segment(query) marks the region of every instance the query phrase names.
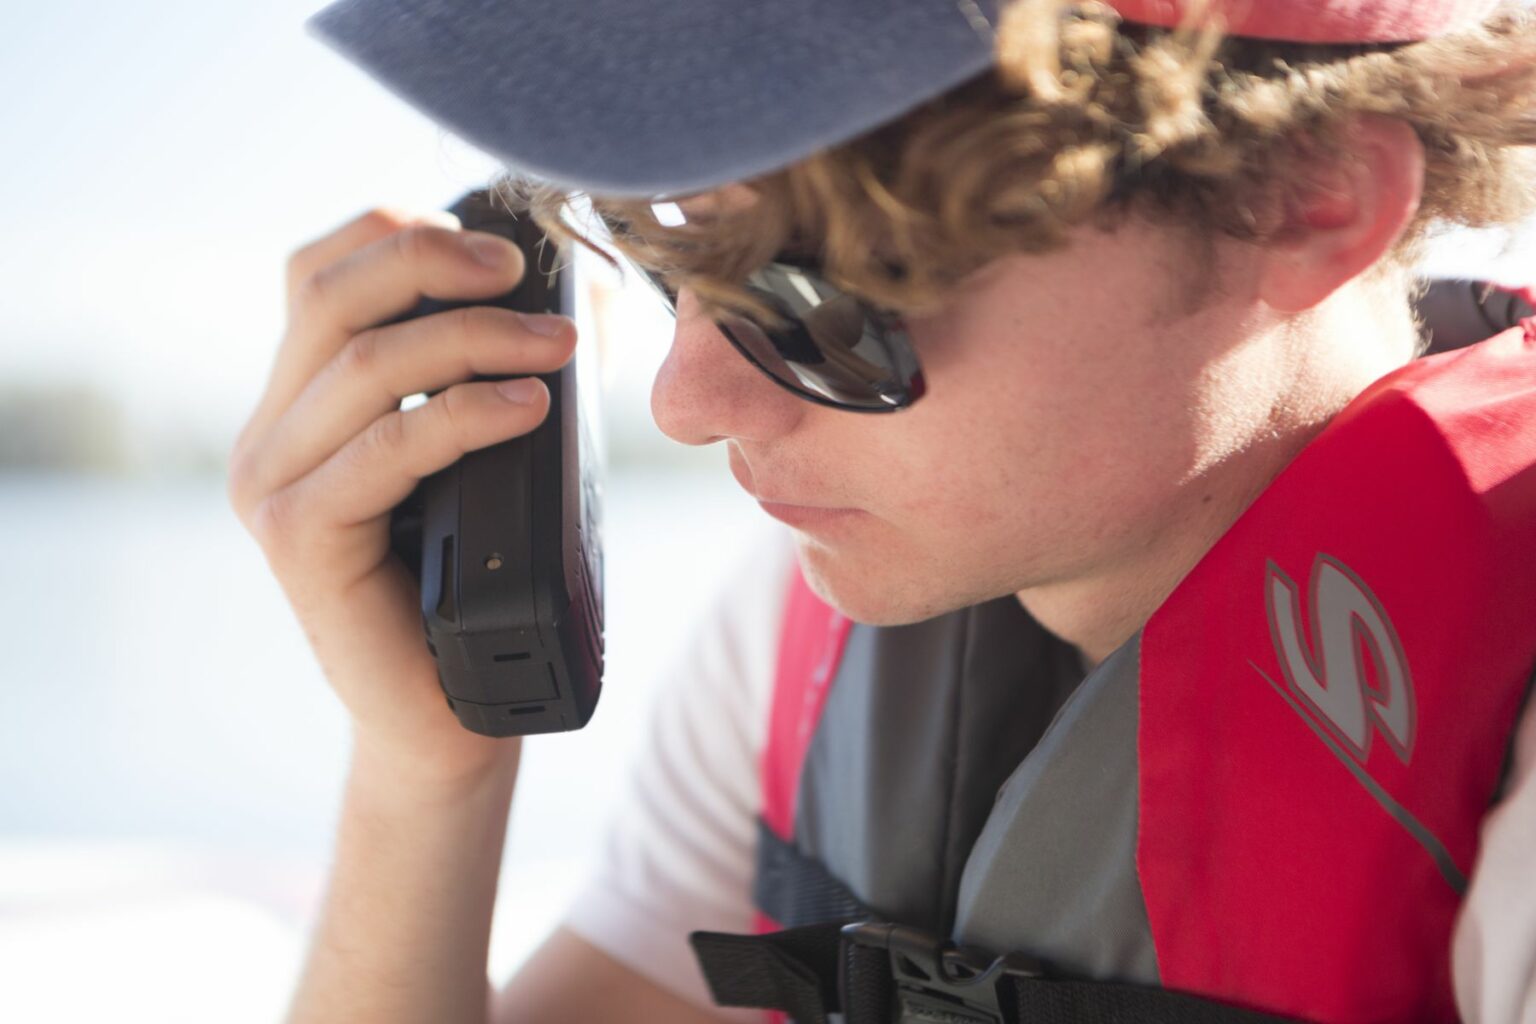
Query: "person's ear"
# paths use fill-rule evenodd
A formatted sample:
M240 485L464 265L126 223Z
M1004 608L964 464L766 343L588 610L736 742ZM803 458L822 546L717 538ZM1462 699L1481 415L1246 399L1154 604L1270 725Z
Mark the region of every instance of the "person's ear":
M1359 114L1345 130L1346 147L1338 160L1305 169L1285 201L1283 229L1264 248L1266 254L1260 297L1276 310L1295 313L1317 306L1344 284L1368 270L1392 248L1416 215L1424 190L1425 147L1413 127L1403 120L1382 115Z

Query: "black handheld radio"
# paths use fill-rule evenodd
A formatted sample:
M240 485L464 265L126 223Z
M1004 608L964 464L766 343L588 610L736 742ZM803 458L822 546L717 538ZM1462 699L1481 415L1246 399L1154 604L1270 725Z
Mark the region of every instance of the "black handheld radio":
M587 724L599 699L604 660L602 562L600 535L600 454L579 404L578 388L596 387L596 380L577 380L581 351L562 370L541 375L552 397L548 418L530 434L467 453L456 463L424 479L391 514L391 545L420 582L423 628L449 706L467 729L492 737L575 730ZM554 247L528 216L518 219L487 189L462 196L450 209L467 229L497 233L521 247L527 269L517 288L495 299L451 302L427 298L393 323L469 305L489 305L524 312L574 315L576 294L565 248L555 271L542 271L543 249Z

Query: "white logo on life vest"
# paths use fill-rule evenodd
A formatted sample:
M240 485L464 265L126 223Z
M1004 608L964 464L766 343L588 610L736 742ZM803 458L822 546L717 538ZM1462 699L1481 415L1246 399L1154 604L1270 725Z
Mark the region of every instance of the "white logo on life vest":
M1355 573L1336 559L1319 552L1312 568L1308 604L1312 642L1305 636L1299 587L1271 560L1266 575L1266 599L1271 635L1290 691L1363 763L1368 757L1373 733L1379 730L1403 764L1408 762L1415 742L1416 702L1411 675L1397 632L1376 596ZM1367 677L1367 658L1375 669L1373 686Z

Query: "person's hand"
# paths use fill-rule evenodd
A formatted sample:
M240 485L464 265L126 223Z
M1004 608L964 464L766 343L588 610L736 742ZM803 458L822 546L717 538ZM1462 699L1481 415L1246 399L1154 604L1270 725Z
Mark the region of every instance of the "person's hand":
M525 269L517 246L494 235L461 230L453 214L374 209L290 254L287 269L287 325L262 397L229 454L229 502L263 551L303 628L327 679L350 713L358 751L389 763L404 776L431 784L472 784L517 753L517 744L464 730L446 704L422 627L418 583L390 549L389 514L423 478L457 461L464 453L528 433L544 419L549 407L548 389L537 379L516 381L509 398L495 381L470 381L471 376L543 373L558 370L572 355L576 328L568 318L553 318L553 334L533 329L540 319L489 306L471 306L383 327L371 326L412 310L422 296L448 300L490 299L514 288ZM407 412L398 409L403 396L447 388ZM502 258L492 266L477 260L475 247L485 244Z

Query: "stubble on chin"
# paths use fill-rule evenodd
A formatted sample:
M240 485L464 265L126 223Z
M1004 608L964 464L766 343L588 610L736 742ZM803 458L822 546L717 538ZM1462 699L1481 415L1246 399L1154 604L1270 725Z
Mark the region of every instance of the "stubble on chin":
M806 583L818 598L852 620L865 625L885 627L903 626L931 619L981 601L955 590L953 581L931 571L901 562L897 557L872 559L865 553L853 554L802 536L796 537L796 554Z

